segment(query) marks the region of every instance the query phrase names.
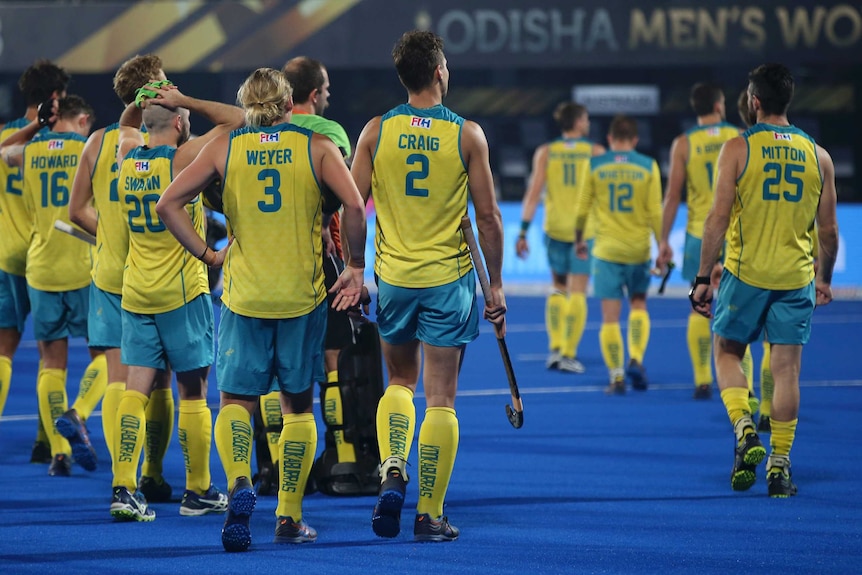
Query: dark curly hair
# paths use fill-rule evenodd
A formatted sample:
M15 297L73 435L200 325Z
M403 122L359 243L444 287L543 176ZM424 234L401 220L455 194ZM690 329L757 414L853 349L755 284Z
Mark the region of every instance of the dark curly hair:
M427 31L414 30L403 34L393 49L392 54L398 76L402 84L409 92L418 92L430 86L434 81L434 72L439 65L443 64L444 59L442 38L435 34Z
M27 106L39 105L53 96L55 92L59 95L65 92L72 76L63 68L46 59L39 59L23 73L18 82L19 89L24 94Z

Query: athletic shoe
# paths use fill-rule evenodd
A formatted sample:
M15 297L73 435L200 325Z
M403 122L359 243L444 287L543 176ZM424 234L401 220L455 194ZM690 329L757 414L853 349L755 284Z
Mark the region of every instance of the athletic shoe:
M52 458L50 446L48 443L36 440L34 443L31 452L30 463L37 464L50 464L53 458Z
M149 503L165 503L171 501L172 493L172 488L163 478L157 479L147 476L142 476L138 483L138 489L146 498Z
M749 391L748 404L749 402L750 413L753 415L759 411L760 403L759 399L755 395Z
M228 552L239 552L247 550L251 543L251 536L249 524L250 518L256 504L256 494L248 477L238 477L230 494L227 514L222 532L222 542L224 549Z
M279 488L278 473L277 468L278 462L271 462L273 463L261 464L259 467L259 471L253 478L254 487L258 496L277 496Z
M610 395L624 395L626 392L626 386L625 381L622 376L617 376L612 379L609 385L605 390L605 394Z
M731 488L736 491L746 491L755 483L756 477L755 471L757 465L766 457L766 451L757 434L753 423L750 417L746 416L740 419L735 425L737 439L735 449L734 463L731 475Z
M771 432L771 421L769 415L765 415L761 413L758 423L757 430L758 432L769 433Z
M586 369L584 365L579 361L575 358L562 357L559 362L558 367L559 371L565 372L579 374L585 373Z
M696 386L693 396L694 399L699 400L704 400L711 399L712 395L712 384L701 384Z
M546 361L546 369L553 370L558 369L561 361L562 357L559 351L553 350L555 351L551 351Z
M155 512L149 508L145 497L139 490L131 494L126 487L118 486L113 488L110 513L113 518L118 521L133 521L150 522L155 520Z
M647 389L648 385L648 380L646 376L646 371L643 365L634 359L631 358L626 369L625 374L629 380L633 389L643 391Z
M304 519L296 523L291 517L285 516L279 516L277 520L274 541L276 543L294 543L296 544L316 541L317 536L317 531L308 525Z
M372 527L375 534L381 537L392 538L396 537L400 531L400 518L405 496L407 482L399 467L389 467L385 479L381 484L377 503L374 508L372 518Z
M797 487L792 481L791 476L790 461L787 456L781 456L772 454L769 458L767 465L768 470L767 475L768 493L770 497L777 498L785 498L797 495Z
M50 476L54 476L67 477L71 475L71 463L67 454L61 454L54 455L49 467L48 474Z
M90 441L86 426L74 408L67 411L55 421L55 426L59 434L66 438L69 442L72 449L72 453L74 460L86 470L91 471L95 470L97 465L96 453Z
M414 540L421 542L439 542L452 541L458 538L460 532L458 528L450 524L446 516L434 519L428 514L417 514L414 523Z
M226 511L228 507L228 496L215 487L211 485L205 494L201 495L192 490L185 490L179 512L182 516L200 516L209 513L222 513Z

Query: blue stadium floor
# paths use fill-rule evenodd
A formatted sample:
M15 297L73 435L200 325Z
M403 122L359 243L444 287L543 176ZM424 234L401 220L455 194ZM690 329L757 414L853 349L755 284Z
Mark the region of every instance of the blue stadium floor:
M599 302L590 301L590 318L579 355L587 367L585 375L567 375L544 370L543 298L511 297L508 339L525 404L525 425L518 431L509 426L503 407L509 400L506 379L491 330L483 326L482 336L468 348L457 406L461 432L460 449L445 511L463 533L458 541L439 545L413 543L411 529L417 486L408 486L404 533L395 540L377 539L369 529L374 497L338 498L316 494L305 499L305 518L320 531L317 543L300 546L273 544L275 498L261 498L252 520L253 544L248 554L224 554L219 540L223 516L182 517L177 513L185 475L175 433L164 471L175 490L174 503L153 505L159 518L152 524L113 524L108 512L111 488L110 467L97 411L89 426L100 457L99 468L91 474L75 466L72 478L48 478L46 466L27 463L36 428L35 373L38 359L34 341L27 339L16 357L12 391L0 427L0 563L6 573L277 573L276 569L315 573L405 573L412 569L436 573L480 574L565 573L852 573L862 564L862 506L858 492L862 473L862 417L862 380L856 372L862 324L862 302L837 302L815 313L812 339L803 354L801 415L793 458L798 497L775 501L767 498L762 466L758 483L747 493L733 493L728 485L734 439L718 394L711 401L694 402L685 339L687 300L651 298L652 333L645 363L652 383L648 391L607 398L602 392L607 380L598 345ZM88 357L82 341L72 347L69 390L73 397ZM213 446L212 465L214 482L224 489L225 478ZM218 407L214 380L208 393L212 408ZM758 344L754 350L756 365L762 352ZM420 415L425 400L416 401Z

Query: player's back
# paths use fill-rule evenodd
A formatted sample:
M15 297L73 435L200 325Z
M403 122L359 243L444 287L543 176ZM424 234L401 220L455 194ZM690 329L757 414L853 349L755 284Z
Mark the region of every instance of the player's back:
M280 124L269 127L246 127L231 132L229 151L224 177L224 212L235 240L230 247L224 265L224 288L222 299L226 306L236 313L259 318L289 318L309 314L326 298L322 268L322 201L320 185L314 172L311 150L312 131L288 124Z
M739 128L726 122L719 123L696 126L685 132L688 143L688 160L686 164L686 200L688 211L687 233L698 238L702 237L705 221L714 199L713 186L718 157L723 143L739 135Z
M580 180L586 175L594 144L586 138L560 138L548 144L548 150L545 185L546 189L545 203L544 230L549 237L562 242L574 242L576 210L583 184ZM593 218L588 218L584 234L589 240L593 235Z
M351 156L351 145L346 132L340 124L332 120L313 114L298 114L294 112L291 117L291 124L307 129L315 133L328 137L339 149L345 158Z
M86 139L77 133L66 132L62 133L42 130L24 147L23 160L23 186L25 201L32 215L32 233L27 254L26 275L28 284L39 290L57 292L81 289L89 284L91 263L90 246L86 243L54 228L54 221L59 220L71 225L68 210L71 186L76 174Z
M29 245L31 226L30 218L24 200L22 178L19 167L10 166L0 159L0 186L4 187L0 195L0 227L3 231L3 237L0 243L0 270L14 275L23 276L26 270L26 255ZM23 117L6 124L0 132L0 141L4 140L28 124L28 120Z
M382 116L378 142L372 160L373 165L371 188L377 214L375 241L376 246L375 273L384 281L395 286L417 288L440 286L453 282L472 270L469 254L460 226L461 219L467 212L467 169L461 154L461 135L464 119L442 105L421 110L404 103Z
M813 242L811 233L822 189L822 180L815 142L809 135L793 126L780 126L758 123L742 134L747 142L748 155L744 170L737 180L737 192L729 226L727 255L725 265L728 271L749 285L767 289L798 289L808 284L814 277L812 252Z
M121 164L118 179L118 190L122 212L129 231L129 246L122 286L122 308L132 312L149 314L162 313L176 309L209 291L205 266L185 249L167 229L156 213L155 206L172 179L172 162L177 149L169 146L157 146L153 148L139 146L128 153ZM205 217L200 194L185 207L198 234L204 238Z
M619 263L641 263L650 260L650 234L661 211L661 185L659 168L654 159L635 151L611 151L590 160L589 193L593 198L592 214L596 220L596 237L593 255L604 260Z

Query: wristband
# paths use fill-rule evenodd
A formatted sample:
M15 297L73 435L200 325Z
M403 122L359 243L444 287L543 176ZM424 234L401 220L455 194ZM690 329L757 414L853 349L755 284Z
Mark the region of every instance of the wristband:
M699 285L708 285L712 282L710 276L696 276L692 283L692 287Z
M521 223L521 234L525 235L529 228L531 224L531 222L530 221L522 220Z
M208 245L205 245L205 248L197 258L198 259L203 262L204 261L203 259L206 254L206 252L210 249Z

